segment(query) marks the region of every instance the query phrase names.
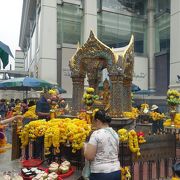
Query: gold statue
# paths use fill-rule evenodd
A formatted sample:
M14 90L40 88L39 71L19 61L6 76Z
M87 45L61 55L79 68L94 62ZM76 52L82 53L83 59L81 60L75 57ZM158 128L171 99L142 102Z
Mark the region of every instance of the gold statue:
M103 83L103 92L102 90L100 97L101 95L102 99L103 105L105 105L105 110L108 110L110 106L110 88L109 81L106 79L108 78L106 78Z

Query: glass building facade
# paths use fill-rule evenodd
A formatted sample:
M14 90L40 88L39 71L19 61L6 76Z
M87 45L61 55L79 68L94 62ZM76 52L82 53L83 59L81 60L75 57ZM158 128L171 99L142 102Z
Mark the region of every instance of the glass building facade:
M63 5L58 5L57 8L57 44L61 44L60 45L63 43L70 44L76 44L79 42L81 42L81 29L83 10L82 8L79 8L79 6L75 4L63 3Z
M156 52L160 52L164 50L170 49L170 0L160 0L158 1L154 1L156 2L155 7L156 7L155 12L156 12L155 17L155 23L156 37L155 35L156 41L155 39L156 47Z
M146 4L145 0L144 3L139 3L139 6L135 6L132 4L128 4L124 2L126 1L111 0L113 1L106 0L102 0L104 1L99 1L98 24L98 35L99 39L110 47L117 48L127 45L129 41L131 34L134 34L135 38L135 52L140 53L145 53L146 51L146 21L145 8Z
M131 34L134 34L135 38L135 52L139 54L147 54L147 26L148 22L147 15L147 0L97 0L97 37L104 43L110 47L116 48L124 46L128 44ZM63 44L61 43L72 44L77 44L78 42L82 43L83 21L83 0L80 7L79 5L65 2L57 6L57 44ZM170 45L170 0L161 0L157 1L154 1L155 5L155 14L154 18L155 26L155 51L159 52L165 49L169 49Z

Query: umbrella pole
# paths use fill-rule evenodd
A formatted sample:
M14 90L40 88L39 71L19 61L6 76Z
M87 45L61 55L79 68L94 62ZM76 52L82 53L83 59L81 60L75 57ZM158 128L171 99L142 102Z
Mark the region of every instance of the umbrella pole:
M28 90L26 88L26 100L28 97Z

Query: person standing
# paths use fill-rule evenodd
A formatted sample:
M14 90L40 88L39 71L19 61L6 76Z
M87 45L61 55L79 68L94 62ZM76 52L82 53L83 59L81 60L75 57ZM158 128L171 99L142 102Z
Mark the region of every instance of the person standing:
M97 129L92 134L89 141L85 146L84 153L85 158L90 161L90 180L120 180L121 178L120 167L120 163L118 158L119 152L119 139L118 135L109 125L111 121L110 117L106 115L104 110L100 110L95 113L94 119L95 125Z
M50 108L51 110L49 99L50 101L50 93L49 95L48 91L44 91L44 92L41 96L39 100L37 101L36 106L36 113L38 117L38 119L44 119L49 120L50 116Z
M11 99L8 107L9 111L12 111L15 106L15 101L12 97Z
M50 109L51 109L49 100L50 98L50 93L49 95L48 91L44 91L44 92L41 96L39 100L37 101L36 106L36 110L35 110L38 117L38 119L42 119L49 120L50 118ZM33 155L35 158L39 158L43 159L44 153L43 154L44 150L44 137L39 137L39 139L38 137L34 143L34 153Z
M163 119L161 119L154 121L153 119L152 122L152 130L153 134L158 133L163 131ZM162 114L161 111L160 111L158 106L156 105L152 105L151 110L151 112L155 112L161 114Z
M0 114L2 119L4 119L6 115L7 111L6 100L5 99L1 99L0 102Z

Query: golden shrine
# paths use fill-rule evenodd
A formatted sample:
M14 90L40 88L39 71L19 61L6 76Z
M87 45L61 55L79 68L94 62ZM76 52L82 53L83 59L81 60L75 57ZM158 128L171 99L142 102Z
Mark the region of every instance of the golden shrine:
M88 39L85 44L77 48L76 52L71 59L69 63L73 85L72 104L74 114L75 113L79 112L83 107L82 99L84 91L84 80L87 75L89 86L94 88L98 95L98 85L100 82L99 74L101 73L103 69L107 68L109 78L111 83L110 94L110 105L109 114L113 117L121 117L123 111L131 111L131 88L133 75L134 61L134 37L133 34L128 45L122 48L114 49L107 46L103 43L96 37L92 31L91 31Z

